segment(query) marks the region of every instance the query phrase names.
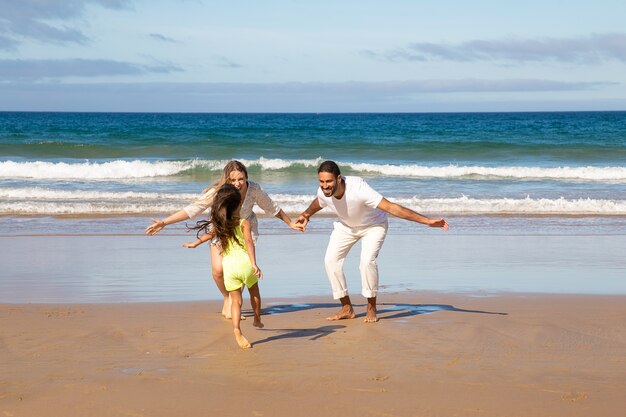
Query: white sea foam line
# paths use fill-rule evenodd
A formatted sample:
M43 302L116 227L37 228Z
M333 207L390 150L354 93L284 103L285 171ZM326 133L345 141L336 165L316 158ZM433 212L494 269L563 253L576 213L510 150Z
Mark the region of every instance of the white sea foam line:
M43 161L25 162L6 161L0 162L0 178L65 179L124 179L164 177L177 175L194 169L201 168L219 172L229 160L200 160L196 159L184 161L146 161L142 160L98 162L47 162ZM278 170L287 168L294 165L315 166L319 163L319 159L309 160L288 160L260 158L256 160L240 160L247 166L260 166L264 169L271 170Z
M201 197L201 193L196 194L184 193L131 192L133 191L110 192L106 192L86 190L63 190L39 187L28 187L26 188L0 188L0 198L17 199L72 200L150 200L158 201L160 200L181 201L195 201ZM272 194L274 200L286 202L295 202L312 201L314 195Z
M35 187L30 188L10 188L4 189L0 188L0 198L15 199L34 199L57 200L160 200L191 201L199 198L200 194L178 193L180 194L164 193L132 192L106 192L94 191L72 190L63 190Z
M563 198L553 199L535 199L528 197L521 199L502 198L498 199L477 199L464 196L457 198L427 199L412 198L408 199L395 199L394 201L418 211L422 211L438 213L483 214L513 213L528 214L587 214L626 215L626 200L610 200L585 198L577 199L567 199Z
M522 199L475 199L465 196L457 198L427 199L412 198L408 199L389 199L420 212L438 215L461 214L586 214L609 215L626 215L626 200L577 199L571 200L562 198L556 199L533 199L529 197ZM0 214L134 214L159 212L168 213L180 210L182 205L178 202L164 203L160 199L137 201L121 199L98 201L44 201L37 199L35 200L0 201ZM276 195L271 197L288 213L300 213L309 206L312 196L291 196L287 198ZM327 208L322 213L330 214ZM258 208L257 213L263 213Z
M269 170L279 170L289 168L296 165L301 165L305 167L318 167L324 159L320 157L313 159L285 160L286 159L274 159L261 157L261 158L254 160L247 160L243 159L239 161L248 167L251 166L260 166L264 169Z
M121 202L117 204L113 202L105 203L78 202L62 203L35 202L21 202L17 203L0 203L0 214L8 215L12 214L27 215L44 215L67 214L79 215L100 214L109 215L120 214L163 213L173 212L181 208L177 205L159 204L152 204L148 205L140 204L125 204Z
M608 181L626 181L626 167L563 167L549 168L516 166L504 167L458 166L453 165L436 167L365 164L355 164L345 163L352 169L363 172L373 172L391 176L399 176L433 178L459 178L476 177L488 179L493 178L534 179L575 180Z
M77 163L36 161L32 162L20 162L8 161L0 162L0 178L24 178L47 179L105 179L148 178L173 176L200 166L212 169L222 169L218 161L199 161L195 160L183 161L147 161L136 160L132 161L86 162Z
M348 167L355 171L366 172L373 172L389 176L399 176L433 178L458 178L471 177L494 178L537 179L593 180L600 181L612 180L617 181L626 180L626 167L557 167L551 168L518 166L496 167L470 166L459 166L453 165L429 167L430 166L410 165L373 164L365 163L339 162L340 167ZM313 160L289 160L260 158L256 160L241 160L246 166L258 165L267 170L278 170L288 168L295 165L302 165L306 167L317 167L324 160L320 157Z
M0 178L80 179L111 179L167 177L200 168L219 172L228 161L224 160L151 161L136 160L132 161L86 162L75 163L59 162L24 162L6 161L0 162ZM494 167L474 166L436 166L373 164L340 162L340 167L347 167L360 172L371 172L389 176L399 176L419 178L460 178L483 179L526 179L607 181L622 182L626 181L626 167L617 166L609 167L555 167L551 168L541 167L509 166ZM255 160L240 160L247 166L258 166L266 170L279 170L299 165L309 168L318 166L322 159L292 160L259 158Z

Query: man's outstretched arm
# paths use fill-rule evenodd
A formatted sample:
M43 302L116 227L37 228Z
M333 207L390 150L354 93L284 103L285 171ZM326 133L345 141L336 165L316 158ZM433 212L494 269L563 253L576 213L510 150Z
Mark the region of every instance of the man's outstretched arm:
M410 209L395 203L390 202L385 198L383 198L377 207L378 208L396 217L419 223L424 224L430 227L437 227L445 229L443 230L448 230L448 223L442 218L430 218L422 215Z

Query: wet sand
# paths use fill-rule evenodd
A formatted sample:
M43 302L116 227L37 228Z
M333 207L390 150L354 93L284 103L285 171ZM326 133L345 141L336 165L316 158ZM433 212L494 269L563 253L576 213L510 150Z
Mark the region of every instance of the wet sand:
M459 292L522 292L592 294L626 294L626 258L623 254L626 243L626 235L464 235L423 228L415 234L388 235L378 260L382 293L404 290ZM191 234L148 236L132 235L61 235L0 237L0 303L93 303L190 301L221 298L210 275L210 257L207 245L192 249L181 248L182 243L194 239ZM263 297L280 297L327 296L330 291L323 264L328 238L326 233L293 233L281 235L262 235L257 245L257 259L265 277L261 284ZM358 243L346 258L345 269L349 287L353 294L359 292L360 284L358 265L360 247Z
M0 416L335 416L583 416L622 417L626 403L626 296L503 294L479 295L405 291L380 295L379 323L363 324L363 298L356 296L358 318L329 323L324 318L336 311L338 305L327 297L264 300L264 330L254 329L250 318L241 326L254 348L245 351L236 346L230 322L220 317L220 302L129 303L125 304L0 304Z

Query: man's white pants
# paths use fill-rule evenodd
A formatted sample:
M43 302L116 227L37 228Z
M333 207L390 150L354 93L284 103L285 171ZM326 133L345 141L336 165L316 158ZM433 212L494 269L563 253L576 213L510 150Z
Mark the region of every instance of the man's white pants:
M378 273L377 258L387 233L388 222L362 227L349 227L340 222L335 222L325 256L325 267L332 289L334 299L338 299L348 295L346 280L343 270L344 261L348 253L356 242L361 241L361 252L359 268L361 273L362 295L367 298L376 297L378 290Z

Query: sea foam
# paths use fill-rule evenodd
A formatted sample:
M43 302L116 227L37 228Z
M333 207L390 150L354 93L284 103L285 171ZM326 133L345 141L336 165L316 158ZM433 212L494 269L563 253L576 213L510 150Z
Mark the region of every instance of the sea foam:
M196 200L200 195L185 193L100 192L85 190L58 190L39 187L0 189L0 215L58 215L62 214L79 215L105 215L167 213L178 211L190 202ZM587 198L575 199L555 198L557 199L525 197L520 199L504 198L482 199L463 195L455 198L421 198L417 196L409 198L390 198L388 199L427 215L471 215L475 214L492 215L504 214L511 215L582 215L622 216L626 215L626 200L591 199ZM270 197L285 211L291 214L298 214L306 209L315 196L309 195L271 194ZM327 208L322 214L330 214ZM256 209L257 213L262 213L261 209Z
M626 182L626 167L618 166L597 167L591 166L578 167L486 166L465 166L449 165L445 166L399 165L344 162L339 161L339 166L348 174L372 173L384 176L392 176L420 178L462 179L481 180L502 180L506 179L525 180L586 181L619 183ZM0 177L7 179L95 180L100 179L134 179L179 176L199 170L211 172L217 176L228 160L204 160L195 159L180 161L151 161L145 160L93 162L88 161L74 162L44 162L40 161L28 162L4 161L0 163ZM260 158L251 160L242 159L241 162L250 168L268 171L275 171L291 169L300 169L312 175L323 158L295 160Z

